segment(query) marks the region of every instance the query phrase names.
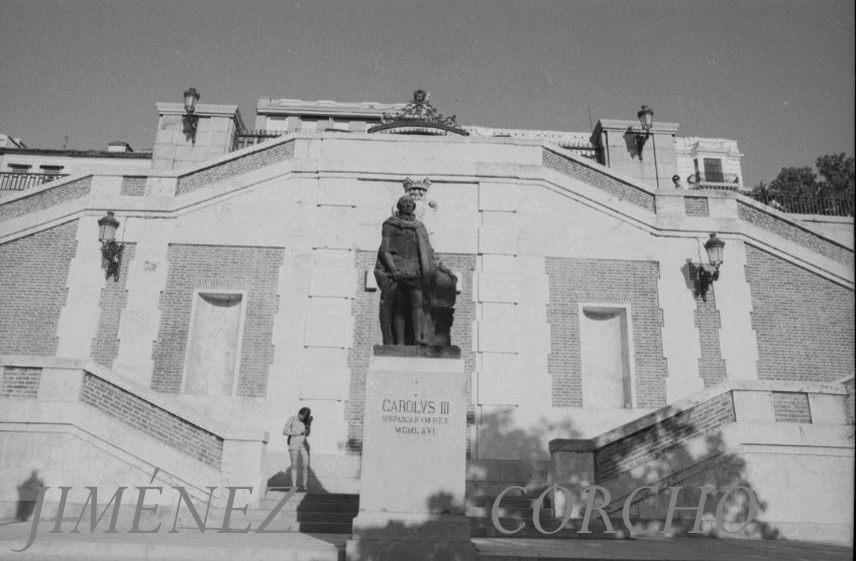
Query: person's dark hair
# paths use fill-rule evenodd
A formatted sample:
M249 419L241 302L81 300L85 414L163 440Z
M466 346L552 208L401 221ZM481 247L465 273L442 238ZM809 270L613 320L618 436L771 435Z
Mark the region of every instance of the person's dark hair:
M305 419L309 419L311 416L311 412L310 408L306 407L304 407L299 410L298 415L302 415Z

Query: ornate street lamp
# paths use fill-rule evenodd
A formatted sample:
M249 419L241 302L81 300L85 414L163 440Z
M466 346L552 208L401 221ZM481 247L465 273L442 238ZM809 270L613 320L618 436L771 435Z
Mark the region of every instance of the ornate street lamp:
M699 285L698 292L701 297L706 300L706 295L709 288L719 277L719 270L723 260L725 242L718 238L715 233L711 233L709 238L704 247L708 255L709 264L700 264L699 273Z
M196 134L199 118L195 113L196 106L201 96L193 86L190 89L184 92L185 114L184 120L187 122L191 132L191 140L195 145Z
M637 153L640 160L642 160L642 150L650 135L650 130L653 124L653 110L646 105L642 105L641 109L637 113L641 128L645 131L645 134L637 133L635 138Z
M115 241L115 235L120 223L115 217L113 211L108 211L107 214L98 220L99 230L99 240L101 244L102 260L102 267L106 267L106 279L113 277L115 282L118 282L119 273L124 245Z

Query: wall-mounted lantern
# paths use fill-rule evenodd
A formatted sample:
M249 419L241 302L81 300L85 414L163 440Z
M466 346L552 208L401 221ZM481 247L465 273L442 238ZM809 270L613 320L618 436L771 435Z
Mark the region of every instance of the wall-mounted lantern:
M640 160L642 160L642 150L650 135L650 130L653 124L653 110L646 105L643 105L637 115L640 122L640 125L645 134L639 133L636 134L635 139L637 154Z
M704 245L704 247L708 255L709 264L700 264L698 272L699 276L698 293L705 301L707 292L714 281L718 280L720 267L723 262L723 258L725 242L718 238L715 233L711 233L710 237Z
M119 273L124 245L115 241L115 235L120 223L114 216L114 211L108 211L106 215L98 220L99 230L99 240L101 243L102 263L102 267L106 268L106 279L113 277L115 282L118 282Z
M201 96L193 86L190 89L184 92L185 111L186 113L184 119L188 126L191 132L191 140L195 145L196 134L199 118L195 113L196 106Z

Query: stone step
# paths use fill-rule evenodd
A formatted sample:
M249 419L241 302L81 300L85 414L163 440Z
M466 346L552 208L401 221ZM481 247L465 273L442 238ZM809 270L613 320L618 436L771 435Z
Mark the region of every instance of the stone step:
M523 519L528 519L531 521L534 510L534 508L522 507L510 507L501 505L498 510L499 516L510 517L515 517ZM490 518L492 515L492 505L478 506L470 506L468 505L465 510L466 517L485 517ZM540 518L551 518L555 515L552 508L540 508Z
M549 538L622 539L640 537L697 538L715 534L715 520L704 520L700 525L701 534L690 534L694 527L695 518L673 518L668 533L662 533L664 520L631 516L630 521L635 530L629 531L621 516L616 517L610 516L612 532L607 532L607 528L600 516L594 516L589 520L588 529L589 533L580 534L579 530L583 523L583 519L570 519L563 528L554 534L545 535L536 528L531 516L527 518L513 517L500 517L500 526L509 531L514 530L524 524L524 528L513 534L505 534L496 528L491 517L470 517L471 529L471 537ZM562 518L541 517L539 521L543 530L549 532L556 530L562 523Z
M501 538L524 539L630 539L630 535L626 530L615 528L615 533L606 533L604 529L597 529L590 525L590 533L579 533L577 528L565 527L555 532L561 520L553 524L541 524L545 532L554 532L549 534L543 533L533 526L526 526L513 534L505 534L491 524L490 526L472 526L470 534L472 538ZM519 524L519 520L516 525L512 522L504 527L508 530L515 530Z
M283 511L277 513L273 519L275 521L335 523L350 524L357 513L315 512ZM246 526L247 522L252 522L255 528L270 516L271 511L259 509L248 509L246 515L242 512L233 512L230 517L230 523ZM209 515L209 525L222 526L224 512L217 512ZM186 516L180 516L181 522L195 527L195 523L191 515Z
M509 516L500 516L499 521L503 528L510 529L517 528L522 524L528 527L534 527L534 522L531 516L527 517ZM491 516L481 517L483 516L472 516L466 515L472 527L495 527ZM551 529L557 527L561 520L550 516L542 516L538 519L544 529Z
M341 502L326 500L317 500L316 497L323 497L323 495L307 495L303 497L295 495L284 504L280 510L284 512L290 511L305 512L356 513L359 511L359 502L349 501ZM276 508L285 495L272 497L268 494L260 503L260 510L270 511Z
M505 495L500 501L500 506L519 508L534 508L538 501L538 497L512 497ZM475 496L467 498L468 505L491 508L497 498L494 496ZM545 498L541 505L541 508L547 508L552 506L549 500Z
M352 503L359 504L359 494L332 493L296 492L290 501L301 499L313 502L326 503ZM287 493L288 489L278 488L269 488L266 493L262 501L272 501L277 502Z

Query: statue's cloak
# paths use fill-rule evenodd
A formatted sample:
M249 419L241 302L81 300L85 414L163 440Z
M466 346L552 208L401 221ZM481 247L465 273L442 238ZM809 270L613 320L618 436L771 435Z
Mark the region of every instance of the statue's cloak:
M421 285L423 302L424 320L422 331L424 341L430 345L434 345L434 326L433 307L436 272L433 249L430 243L428 232L424 225L419 220L403 220L396 216L392 216L385 220L382 227L384 232L400 229L411 229L416 231L417 249L421 273L421 283L412 283ZM380 256L380 250L374 272L378 286L384 298L391 290L397 289L396 284L408 284L408 279L403 279L398 283L393 280L391 272L387 270Z

